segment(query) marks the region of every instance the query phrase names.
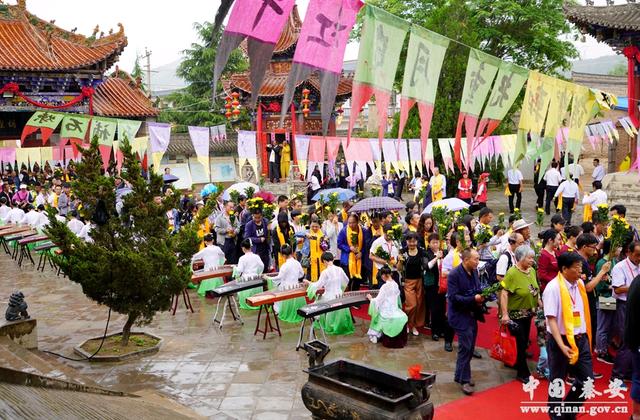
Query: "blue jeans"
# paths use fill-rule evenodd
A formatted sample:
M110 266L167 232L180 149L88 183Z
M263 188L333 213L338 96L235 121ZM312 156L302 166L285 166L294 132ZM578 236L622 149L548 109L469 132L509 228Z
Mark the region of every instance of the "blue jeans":
M478 330L477 321L474 321L470 327L466 329L455 329L455 331L458 336L458 351L456 364L456 368L454 376L454 381L462 384L470 382L471 376L470 364L475 348L475 344Z

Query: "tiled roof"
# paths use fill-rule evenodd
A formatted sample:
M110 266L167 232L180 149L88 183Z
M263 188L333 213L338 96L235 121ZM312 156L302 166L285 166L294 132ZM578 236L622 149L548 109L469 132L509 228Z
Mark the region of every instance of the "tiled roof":
M572 72L571 79L574 83L613 94L617 96L627 96L627 76L618 76L594 74L586 73Z
M176 134L172 134L166 153L173 156L180 155L190 157L195 156L195 150L188 134L178 133ZM215 142L210 140L210 155L222 156L235 155L237 152L237 135L234 133L229 133L227 140Z
M274 50L274 54L280 54L289 51L297 42L302 25L302 24L296 4L293 9L276 45ZM247 54L247 43L246 39L241 43L240 48Z
M625 4L620 4L604 6L586 6L567 4L563 5L565 14L570 21L576 24L585 24L596 25L609 28L632 30L640 30L640 4L634 3L629 3Z
M265 76L263 84L260 91L259 97L278 97L283 96L288 75L287 73L274 73L268 71ZM250 81L248 72L244 72L231 75L230 77L222 81L225 90L229 92L235 89L238 89L250 94L252 90L252 85ZM352 90L353 74L347 75L343 74L338 85L337 93L337 97L350 95ZM298 84L297 87L306 82L308 88L315 89L319 94L320 90L320 82L317 72L313 72L308 79Z
M120 71L118 75L106 78L96 89L93 100L94 110L97 115L112 117L153 117L157 116L159 112L132 79L128 74Z
M10 5L0 4L0 70L32 70L59 71L85 68L105 61L107 69L113 64L127 44L127 40L121 23L117 32L106 36L101 36L96 39L97 29L93 37L87 37L64 30L29 13L23 5Z

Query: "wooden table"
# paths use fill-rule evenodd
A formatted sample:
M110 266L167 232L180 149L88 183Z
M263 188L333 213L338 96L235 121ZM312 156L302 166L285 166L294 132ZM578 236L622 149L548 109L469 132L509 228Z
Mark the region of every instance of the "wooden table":
M30 235L19 240L17 242L20 247L20 255L18 261L18 265L21 266L26 256L31 262L31 263L35 265L35 261L33 259L29 249L29 244L36 243L50 239L46 235L42 234L33 234L35 235Z
M0 231L0 242L4 250L8 254L12 254L7 244L7 237L23 232L31 230L31 226L19 226L15 225L10 228L6 229Z
M233 273L234 265L224 265L215 270L198 272L193 274L191 280L192 284L199 285L203 280L221 277L231 277Z

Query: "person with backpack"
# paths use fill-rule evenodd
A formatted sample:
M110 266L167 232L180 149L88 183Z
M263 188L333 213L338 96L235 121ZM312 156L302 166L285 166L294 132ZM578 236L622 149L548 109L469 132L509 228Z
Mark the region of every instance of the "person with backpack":
M508 246L506 250L502 252L500 256L496 265L496 277L498 281L502 281L504 278L507 272L516 261L514 253L516 249L520 246L524 244L524 237L519 233L512 233L508 239Z

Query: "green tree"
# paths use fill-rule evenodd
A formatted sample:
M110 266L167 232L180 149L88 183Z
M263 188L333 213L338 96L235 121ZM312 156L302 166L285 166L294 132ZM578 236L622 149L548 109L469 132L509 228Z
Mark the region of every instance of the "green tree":
M625 64L620 63L622 64L618 64L608 72L608 75L615 76L626 76L628 72L628 66Z
M211 126L226 123L226 118L224 114L224 96L220 82L217 89L218 99L215 104L211 103L211 90L212 70L215 59L217 46L221 32L213 38L213 25L209 22L193 24L198 36L198 42L192 44L190 48L183 51L183 60L178 67L176 72L178 76L188 82L188 86L168 96L162 100L171 105L161 112L158 120L177 124L177 131L186 131L186 126L190 125ZM235 50L231 55L222 76L246 70L248 67L246 58L240 50ZM241 127L248 128L248 116L245 109L236 123Z
M123 178L131 187L132 191L124 197L120 213L116 212L115 180L102 174L102 163L96 136L88 150L83 152L83 160L76 165L78 178L72 185L73 193L82 203L82 215L94 224L90 234L92 242L82 241L54 217L55 210L49 210L49 225L45 232L63 253L55 260L70 280L81 285L84 292L90 299L128 317L122 329L122 345L127 346L133 324L142 325L151 322L156 312L169 310L171 297L181 292L191 279L190 259L198 250L200 241L197 234L198 225L211 213L216 200L214 196L201 211L195 221L181 228L177 234L171 236L167 226L166 212L177 206L178 195L164 197L161 192L163 183L161 175L151 174L149 181L142 177L140 164L126 138L120 146L124 156Z
M130 72L131 77L135 80L140 79L140 86L142 90L146 92L147 90L144 80L145 74L141 66L139 61L139 57L136 57L135 63L131 73Z

